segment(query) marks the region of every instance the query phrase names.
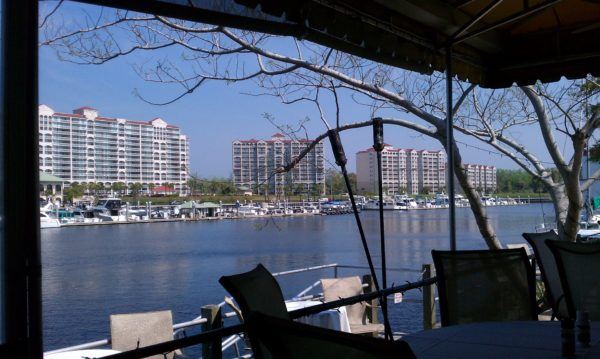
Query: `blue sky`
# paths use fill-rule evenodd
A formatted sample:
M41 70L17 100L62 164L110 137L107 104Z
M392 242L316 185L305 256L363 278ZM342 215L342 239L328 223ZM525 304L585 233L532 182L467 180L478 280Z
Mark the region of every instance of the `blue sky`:
M149 120L159 116L169 123L180 127L182 132L190 137L190 163L192 171L203 177L223 176L228 177L231 172L231 143L234 139L267 138L278 130L261 115L269 112L279 123L292 125L307 117L312 118L307 127L310 136L315 136L326 131L313 105L305 103L290 105L281 104L277 98L249 96L244 93L257 91L257 86L252 82L229 84L211 82L200 88L193 93L170 105L158 106L147 104L134 95L135 88L150 99L163 100L177 95L176 89L163 85L150 85L138 77L132 68L134 64L147 61L155 55L148 53L137 53L99 65L79 65L60 61L52 49L43 46L40 50L40 86L39 101L60 112L69 112L73 109L84 105L96 108L102 116L124 118L134 120ZM387 127L385 131L385 141L396 147L423 149L442 149L438 142L404 129ZM349 160L349 170L355 170L355 153L372 145L371 128L344 132L342 137ZM463 160L468 163L488 164L506 168L517 167L512 161L490 153L461 145ZM341 99L343 121L347 123L370 118L369 109L357 104L345 92ZM542 143L534 138L541 138L536 131L527 131L520 135L533 139L529 143L538 154L544 153ZM64 13L65 18L81 7L90 9L89 5L69 4ZM472 139L460 139L479 147L486 147ZM325 108L330 115L333 107L329 103ZM331 152L327 150L326 156L333 163ZM178 50L173 50L171 55L178 56ZM401 114L405 119L409 116Z

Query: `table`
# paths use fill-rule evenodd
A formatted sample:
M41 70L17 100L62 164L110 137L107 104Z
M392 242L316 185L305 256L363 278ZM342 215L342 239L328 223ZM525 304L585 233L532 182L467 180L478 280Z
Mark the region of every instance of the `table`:
M87 349L85 350L77 350L44 355L44 359L71 359L94 358L99 358L114 354L120 353L120 351L109 349Z
M345 332L350 332L350 327L345 306L340 308L327 310L314 314L296 319L296 321L311 325L322 327ZM305 301L300 301L286 302L287 311L291 311L322 304L320 301L315 301L307 300Z
M418 358L561 358L561 338L560 321L524 321L522 322L493 322L459 325L419 332L402 337L411 347ZM583 348L577 342L576 347L577 358L595 358L600 357L600 323L591 323L591 342L589 348Z

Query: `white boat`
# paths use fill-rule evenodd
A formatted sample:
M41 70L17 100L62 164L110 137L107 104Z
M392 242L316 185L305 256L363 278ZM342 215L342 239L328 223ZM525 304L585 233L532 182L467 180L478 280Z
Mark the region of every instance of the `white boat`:
M402 208L399 209L405 210L414 209L418 208L418 205L415 199L406 195L395 195L394 198L395 203Z
M121 199L117 198L101 198L93 209L94 216L102 221L126 221L127 219L125 213L120 213L123 206Z
M61 227L60 221L56 218L50 215L49 213L45 212L40 212L40 228L44 229L45 228L57 228Z
M238 215L243 216L251 215L253 216L258 214L257 209L256 207L248 205L242 205L237 208L237 211Z
M484 206L494 206L498 204L495 198L491 197L483 196L482 195L481 200Z
M393 199L384 199L383 204L383 210L399 210L402 208L396 204ZM377 200L373 200L371 199L366 202L363 208L365 210L379 210L380 206L379 205L379 201Z
M441 193L443 194L436 194L436 196L434 202L434 206L441 207L448 207L449 205L449 197L445 194Z

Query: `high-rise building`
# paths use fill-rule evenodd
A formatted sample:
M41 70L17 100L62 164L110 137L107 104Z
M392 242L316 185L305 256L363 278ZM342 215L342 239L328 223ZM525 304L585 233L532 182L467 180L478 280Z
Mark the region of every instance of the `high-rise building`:
M89 107L83 107L73 110L73 113L59 113L45 105L39 105L39 160L40 170L55 175L69 182L86 183L98 182L107 185L117 182L129 183L141 183L146 190L151 184L158 185L173 184L176 191L185 192L187 187L189 163L189 145L188 138L182 134L177 126L168 124L162 119L158 118L145 122L99 116L98 111Z
M382 152L382 168L383 186L388 194L397 194L401 193L416 194L425 191L437 192L445 190L445 155L443 151L436 151L405 149L398 149L386 144ZM376 153L373 147L356 153L357 185L359 191L376 193L378 184L377 175L377 164Z
M238 187L245 186L251 187L255 193L283 194L287 192L314 192L323 193L325 181L323 150L323 144L319 143L288 173L275 173L276 169L288 163L299 155L312 141L304 139L296 140L286 139L282 133L276 133L268 140L236 140L232 142L233 183Z
M440 193L445 191L447 174L446 169L447 165L444 151L404 149L398 149L386 144L382 152L382 167L383 187L388 194L399 194L403 193L414 194L426 192ZM356 153L357 184L359 192L366 193L377 193L378 186L376 153L373 147ZM496 167L483 165L467 164L465 169L475 188L484 192L494 192L497 188Z
M474 164L465 164L464 167L470 180L473 185L478 191L487 192L493 192L497 190L497 185L496 166L490 166Z

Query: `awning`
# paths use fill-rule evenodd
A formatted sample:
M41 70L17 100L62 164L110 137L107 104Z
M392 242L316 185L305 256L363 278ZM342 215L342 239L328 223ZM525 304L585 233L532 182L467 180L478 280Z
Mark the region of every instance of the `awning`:
M196 205L196 208L199 209L211 209L220 208L220 205L212 202L204 202Z
M195 205L193 201L187 201L183 203L182 203L180 207L180 209L193 209Z
M41 185L54 184L62 184L66 181L49 173L48 173L40 171L39 176L39 181Z
M531 84L538 80L549 82L559 80L561 76L580 79L589 73L600 77L600 50L596 45L600 36L600 2L596 0L400 0L314 0L310 1L240 0L219 1L195 0L81 0L86 2L136 10L201 22L302 38L372 60L426 74L445 70L444 52L448 44L452 44L452 73L461 79L490 88L508 87L514 83Z

